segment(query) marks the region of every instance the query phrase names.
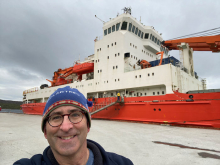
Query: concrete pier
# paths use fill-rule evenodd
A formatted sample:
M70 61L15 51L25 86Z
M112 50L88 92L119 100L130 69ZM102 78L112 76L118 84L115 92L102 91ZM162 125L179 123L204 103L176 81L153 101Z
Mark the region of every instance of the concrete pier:
M102 145L106 151L113 152L120 154L131 159L135 165L194 165L220 165L220 130L192 128L179 127L155 125L138 123L98 120L92 120L92 126L87 138L96 141ZM9 165L21 158L30 158L32 155L42 153L44 149L48 146L48 144L41 131L41 116L9 113L0 113L0 165Z

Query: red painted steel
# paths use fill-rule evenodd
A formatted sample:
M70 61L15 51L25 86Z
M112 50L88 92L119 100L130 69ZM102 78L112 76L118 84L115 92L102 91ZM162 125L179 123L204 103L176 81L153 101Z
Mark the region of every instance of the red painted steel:
M159 123L175 125L189 125L220 128L220 92L205 93L191 94L185 94L177 92L174 92L174 94L169 94L157 96L130 97L124 97L124 103L118 103L110 107L91 116L94 119L101 119L120 120L135 121L155 123ZM45 103L34 103L30 104L23 104L22 109L24 113L31 114L42 114L44 109ZM90 113L106 105L116 101L116 96L111 98L96 98L94 106L90 109ZM190 95L194 96L193 97L193 101L189 99Z

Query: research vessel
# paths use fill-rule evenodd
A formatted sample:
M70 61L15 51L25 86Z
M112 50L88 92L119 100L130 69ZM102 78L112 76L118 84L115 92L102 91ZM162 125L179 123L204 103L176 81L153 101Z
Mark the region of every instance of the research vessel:
M193 51L205 51L220 52L220 35L214 36L195 37L176 40L163 41L162 34L157 31L153 26L147 26L132 16L130 8L124 8L124 13L115 17L106 22L103 21L103 36L94 38L94 54L90 55L83 61L75 61L73 66L55 71L52 80L47 80L52 84L43 84L39 87L28 89L23 92L23 100L22 109L25 114L33 114L42 115L47 100L52 93L57 89L61 87L68 86L72 88L76 88L86 96L88 100L93 101L93 106L90 110L93 119L123 120L128 121L135 121L149 123L155 123L177 125L187 125L202 126L220 128L220 89L206 89L206 83L205 79L201 79L195 71L193 61ZM180 60L169 55L169 50L179 50L180 54ZM117 93L120 93L120 100L117 100Z

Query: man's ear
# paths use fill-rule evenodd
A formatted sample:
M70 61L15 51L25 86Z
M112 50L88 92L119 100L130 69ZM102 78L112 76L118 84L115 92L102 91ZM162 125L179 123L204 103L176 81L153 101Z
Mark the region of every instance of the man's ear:
M44 131L44 137L47 139L46 126L45 124Z

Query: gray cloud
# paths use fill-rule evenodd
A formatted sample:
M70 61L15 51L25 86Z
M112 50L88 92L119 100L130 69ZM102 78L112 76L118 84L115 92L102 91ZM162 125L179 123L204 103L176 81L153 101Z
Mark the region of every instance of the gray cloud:
M132 8L132 15L139 20L141 15L141 20L145 25L154 26L156 30L163 34L165 40L217 27L219 27L219 12L220 2L217 0L211 2L204 0L184 1L177 1L171 0L165 1L161 0L153 1L118 1L114 0L108 1L90 0L92 1L62 0L40 0L36 1L22 0L17 1L11 0L0 0L0 69L4 74L0 75L0 99L22 100L22 91L30 87L39 86L44 83L47 83L46 78L51 79L54 71L60 68L65 68L73 66L74 61L80 57L82 59L94 53L94 37L102 35L102 23L93 16L96 15L105 21L115 17L117 13L122 13L121 9L127 6ZM211 81L210 88L220 88L220 84L212 80L220 80L220 77L218 72L220 59L219 54L214 54L210 52L195 52L194 57L194 63L195 69L201 78L206 78ZM179 51L171 51L171 54L179 59ZM8 92L13 88L14 93Z

